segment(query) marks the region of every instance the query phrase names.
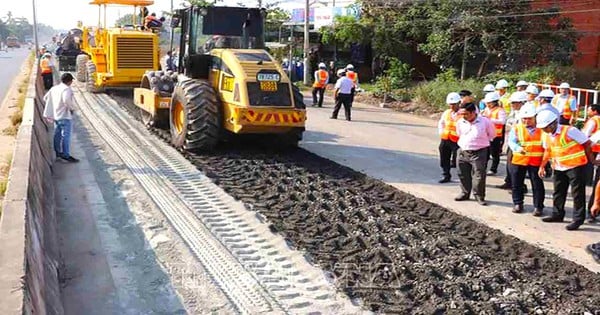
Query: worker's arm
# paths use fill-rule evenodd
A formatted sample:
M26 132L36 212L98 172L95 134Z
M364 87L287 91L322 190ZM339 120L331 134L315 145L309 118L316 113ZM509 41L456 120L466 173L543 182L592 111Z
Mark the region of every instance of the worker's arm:
M550 152L550 151L547 147L544 152L541 164L538 171L538 175L542 178L545 177L546 173L545 168L547 164L551 157Z
M496 137L496 133L494 124L489 119L483 118L486 119L487 127L486 129L489 140L491 143Z
M587 141L587 142L583 144L584 146L586 156L589 162L595 165L600 164L599 162L595 160L591 147L591 141Z
M508 145L510 149L514 152L520 153L524 153L523 147L519 145L517 136L516 135L515 128L513 128L509 131L508 140Z
M582 131L586 136L591 137L592 135L592 131L597 128L594 127L596 127L596 123L594 119L589 119L585 124L583 129L582 130Z
M594 189L595 189L595 198L594 198L592 207L590 209L591 214L593 217L597 217L600 213L600 180L596 185Z
M573 114L572 115L570 123L572 125L577 121L578 115L578 106L575 98L574 96L571 100L571 102L570 107Z
M64 104L66 104L70 112L76 111L74 110L76 109L75 104L74 97L71 89L69 88L68 88L64 90L62 94L62 100Z
M445 127L445 122L444 115L445 117L445 112L444 112L438 122L438 134L441 135L442 135L443 131Z
M500 109L498 114L498 118L493 119L491 118L490 117L490 121L495 124L505 124L506 122L506 113L504 109Z

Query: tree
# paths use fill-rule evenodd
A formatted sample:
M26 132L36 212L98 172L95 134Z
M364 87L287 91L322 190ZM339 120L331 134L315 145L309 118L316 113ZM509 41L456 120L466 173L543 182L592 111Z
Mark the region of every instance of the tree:
M133 14L126 14L122 16L115 21L115 27L119 27L125 25L129 25L133 24L133 20L134 16ZM141 21L140 22L139 17L135 17L137 18L137 24L142 24L143 22L143 20Z

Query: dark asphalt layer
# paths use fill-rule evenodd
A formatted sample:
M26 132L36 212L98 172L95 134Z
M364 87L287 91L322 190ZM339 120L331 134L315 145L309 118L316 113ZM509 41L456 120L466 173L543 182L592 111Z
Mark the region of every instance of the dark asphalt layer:
M8 51L0 50L0 102L2 102L12 82L18 74L24 61L25 61L31 50L23 47L19 49L15 49L9 48Z

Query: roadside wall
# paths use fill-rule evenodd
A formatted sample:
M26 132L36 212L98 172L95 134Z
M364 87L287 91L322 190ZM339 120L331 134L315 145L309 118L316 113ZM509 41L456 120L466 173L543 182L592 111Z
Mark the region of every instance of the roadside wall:
M51 126L42 119L44 88L37 69L33 69L23 112L23 121L18 132L6 196L0 221L0 314L63 314L58 277L59 259L57 240L54 192L52 184L52 173L53 155L50 139Z

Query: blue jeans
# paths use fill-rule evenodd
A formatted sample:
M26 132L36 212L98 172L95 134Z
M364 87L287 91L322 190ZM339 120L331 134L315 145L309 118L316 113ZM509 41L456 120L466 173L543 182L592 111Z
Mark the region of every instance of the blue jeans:
M58 157L59 156L70 156L70 143L72 123L70 119L63 119L55 121L54 145L54 149Z

